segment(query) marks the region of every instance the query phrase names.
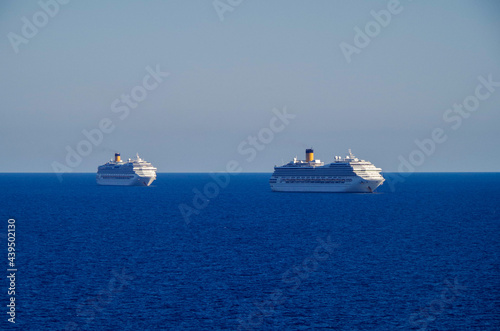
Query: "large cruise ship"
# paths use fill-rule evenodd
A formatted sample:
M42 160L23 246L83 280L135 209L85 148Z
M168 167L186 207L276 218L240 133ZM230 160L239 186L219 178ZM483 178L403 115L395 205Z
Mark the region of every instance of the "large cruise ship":
M97 183L101 185L143 186L149 186L156 178L156 172L157 168L153 167L151 163L147 162L140 158L138 153L136 159L130 159L126 162L122 161L119 153L115 153L115 159L110 161L105 164L98 167L96 178Z
M376 167L370 162L356 158L349 149L349 155L343 158L339 156L335 156L335 161L326 165L319 160L314 160L314 153L313 149L306 149L306 160L298 160L295 158L290 162L282 166L275 166L275 170L270 180L270 186L273 191L284 192L341 192L364 193L372 193L376 188L382 184L385 180L381 174L381 169Z

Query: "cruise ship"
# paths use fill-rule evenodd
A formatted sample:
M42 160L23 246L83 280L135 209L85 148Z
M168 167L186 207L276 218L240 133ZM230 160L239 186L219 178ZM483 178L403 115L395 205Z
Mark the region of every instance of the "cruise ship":
M96 177L97 184L102 185L138 186L149 186L156 178L156 172L157 168L153 167L151 163L147 162L140 158L138 153L136 159L130 159L126 162L122 161L119 153L115 153L115 159L110 161L105 164L98 167L98 171Z
M272 191L283 192L340 192L363 193L373 193L377 187L381 185L385 180L381 174L381 169L376 167L370 162L356 158L349 148L349 155L343 157L335 156L335 161L326 165L319 160L314 160L314 153L313 149L306 149L306 160L299 160L295 157L292 161L282 166L275 166L273 175L270 179L270 184Z

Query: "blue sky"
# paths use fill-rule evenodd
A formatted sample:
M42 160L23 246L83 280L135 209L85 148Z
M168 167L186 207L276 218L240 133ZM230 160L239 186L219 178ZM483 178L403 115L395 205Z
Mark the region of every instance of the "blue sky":
M401 1L387 24L371 31L370 42L347 60L340 45L344 43L355 47L356 26L363 30L375 19L371 12L387 11L392 1L240 1L219 0L231 9L219 16L212 1L72 1L40 0L55 12L55 2L59 9L51 18L37 1L3 1L0 5L0 101L0 153L3 157L0 172L52 172L55 163L68 167L73 172L92 172L119 151L126 158L138 153L156 166L159 172L193 172L224 171L229 160L237 160L245 172L272 172L274 165L304 154L304 149L312 146L320 160L332 161L335 155L345 155L349 147L357 156L371 161L385 171L399 171L402 160L415 159L415 171L499 171L500 87L479 87L483 97L471 112L444 114L474 94L482 78L500 83L500 3L496 1ZM285 109L295 116L284 128L260 146L251 162L241 151L249 149L248 139L269 127L275 109ZM114 129L103 136L77 164L67 164L67 148L75 150L86 137L81 131L97 129L102 119L110 119ZM122 107L121 96L140 90L145 79L152 88L124 118L111 108L116 99ZM436 128L442 130L447 140L437 143L430 153L420 152L415 140L428 141ZM38 31L27 38L22 34L26 19L32 24L38 19ZM147 67L170 73L156 81L151 77Z

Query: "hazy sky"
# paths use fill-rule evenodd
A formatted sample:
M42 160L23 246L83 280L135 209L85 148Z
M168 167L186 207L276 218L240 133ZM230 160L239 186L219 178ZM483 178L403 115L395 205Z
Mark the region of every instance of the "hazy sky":
M349 147L360 158L369 160L386 171L397 171L402 159L413 160L415 171L500 171L500 1L399 1L309 1L220 0L214 4L212 0L144 1L9 1L0 2L0 103L1 172L52 172L55 162L77 172L93 172L117 152L127 159L138 153L156 166L159 172L194 172L223 171L230 160L238 161L244 172L273 172L273 166L296 156L303 158L305 148L313 146L318 159L331 162L335 155L345 155ZM70 164L67 160L67 148L77 151L78 145L84 156ZM110 132L95 135L93 144L82 132L99 130L100 123ZM274 117L285 108L290 115L287 125ZM419 152L415 140L426 141L426 154ZM436 128L435 143L428 144Z

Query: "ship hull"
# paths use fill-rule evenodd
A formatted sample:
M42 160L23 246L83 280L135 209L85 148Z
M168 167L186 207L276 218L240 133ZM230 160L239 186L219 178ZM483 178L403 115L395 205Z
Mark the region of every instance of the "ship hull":
M277 192L310 192L333 193L373 193L377 187L381 185L384 181L384 178L379 180L359 180L348 183L271 183L271 190Z
M149 186L156 178L156 176L140 176L136 175L122 176L103 176L98 174L96 177L96 181L98 185L121 186Z

